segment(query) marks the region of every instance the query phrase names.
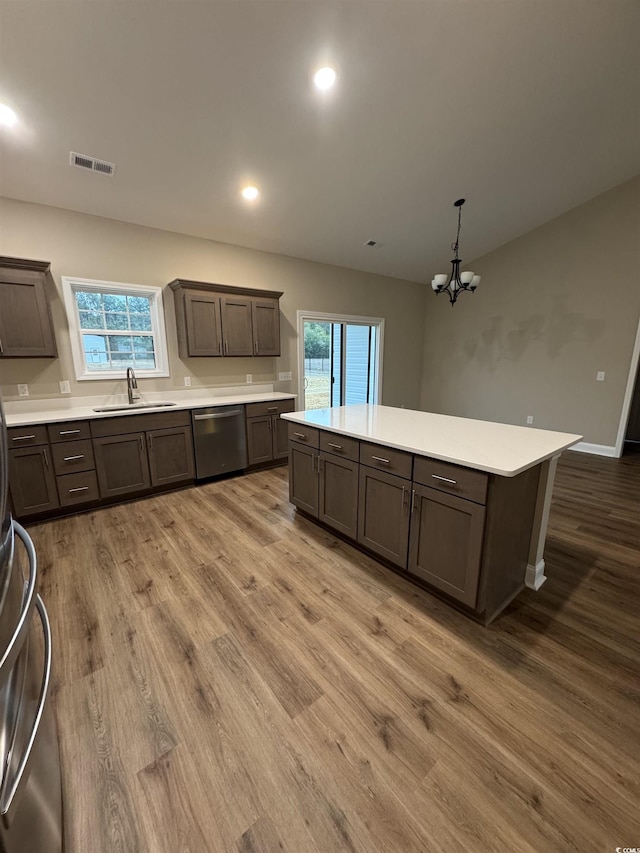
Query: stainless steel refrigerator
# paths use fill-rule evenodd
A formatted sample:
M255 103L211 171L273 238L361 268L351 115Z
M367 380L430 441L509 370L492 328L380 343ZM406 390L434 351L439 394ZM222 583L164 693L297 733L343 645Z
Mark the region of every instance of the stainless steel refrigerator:
M62 849L62 799L57 729L51 701L51 633L46 608L38 592L37 557L31 538L21 525L12 520L8 505L8 471L9 459L4 413L0 399L0 762L0 853L59 853Z

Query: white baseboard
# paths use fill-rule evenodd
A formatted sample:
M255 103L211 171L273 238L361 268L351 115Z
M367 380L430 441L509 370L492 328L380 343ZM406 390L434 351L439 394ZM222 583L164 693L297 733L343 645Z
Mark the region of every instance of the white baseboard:
M575 451L610 457L618 457L619 455L616 451L616 447L585 442L579 442L568 449Z
M544 573L545 569L545 562L543 558L536 565L530 564L527 565L525 579L525 586L534 590L538 591L547 579Z

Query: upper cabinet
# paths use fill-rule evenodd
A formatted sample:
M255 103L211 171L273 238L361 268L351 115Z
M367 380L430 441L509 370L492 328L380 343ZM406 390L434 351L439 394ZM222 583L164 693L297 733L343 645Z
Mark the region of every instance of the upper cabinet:
M46 294L45 279L50 266L49 262L35 261L6 257L0 257L0 357L56 357L57 353L49 305Z
M281 292L253 290L177 279L169 285L174 292L179 351L181 357L218 356L280 356L280 321L279 300Z

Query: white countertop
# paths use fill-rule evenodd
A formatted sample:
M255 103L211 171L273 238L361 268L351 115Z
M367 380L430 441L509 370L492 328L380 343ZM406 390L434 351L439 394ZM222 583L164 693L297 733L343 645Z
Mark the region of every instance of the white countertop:
M503 476L512 477L559 453L582 439L580 435L563 433L377 405L358 404L283 414L282 418L355 438Z
M27 403L14 402L5 404L5 419L8 427L67 421L126 416L134 414L156 413L160 411L170 411L281 400L296 398L294 394L270 391L265 391L254 393L238 393L234 391L225 395L204 391L193 396L172 392L141 395L144 401L149 403L163 401L175 402L176 405L169 407L141 407L134 405L122 411L95 412L95 408L100 406L122 404L121 400L109 399L106 403L102 400L96 403L96 398L91 398L91 405L87 404L89 398L80 398L50 401L45 400L39 401L32 400ZM128 405L125 398L124 405Z

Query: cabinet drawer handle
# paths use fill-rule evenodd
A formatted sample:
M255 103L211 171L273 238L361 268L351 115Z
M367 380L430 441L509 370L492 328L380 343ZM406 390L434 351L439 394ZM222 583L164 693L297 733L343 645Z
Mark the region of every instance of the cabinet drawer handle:
M372 459L385 464L390 464L390 460L385 458L373 455L372 454Z
M82 486L84 487L79 487L71 488L67 491L70 493L82 492L87 490L90 488L87 486Z
M327 443L329 447L339 450L343 450L343 446L329 442Z
M293 435L303 440L307 440L307 435L302 433L294 432Z
M78 460L85 458L85 454L80 454L78 455L74 455L62 458L65 463L66 462Z
M435 475L431 474L432 478L455 485L457 484L457 481L449 478L438 475Z
M36 438L35 434L31 435L27 435L15 437L12 438L12 441L18 441L31 440Z
M267 411L272 412L277 412L278 410L278 406L272 406L267 408Z
M76 434L80 433L81 429L72 429L68 430L61 430L59 431L59 435L65 435Z

